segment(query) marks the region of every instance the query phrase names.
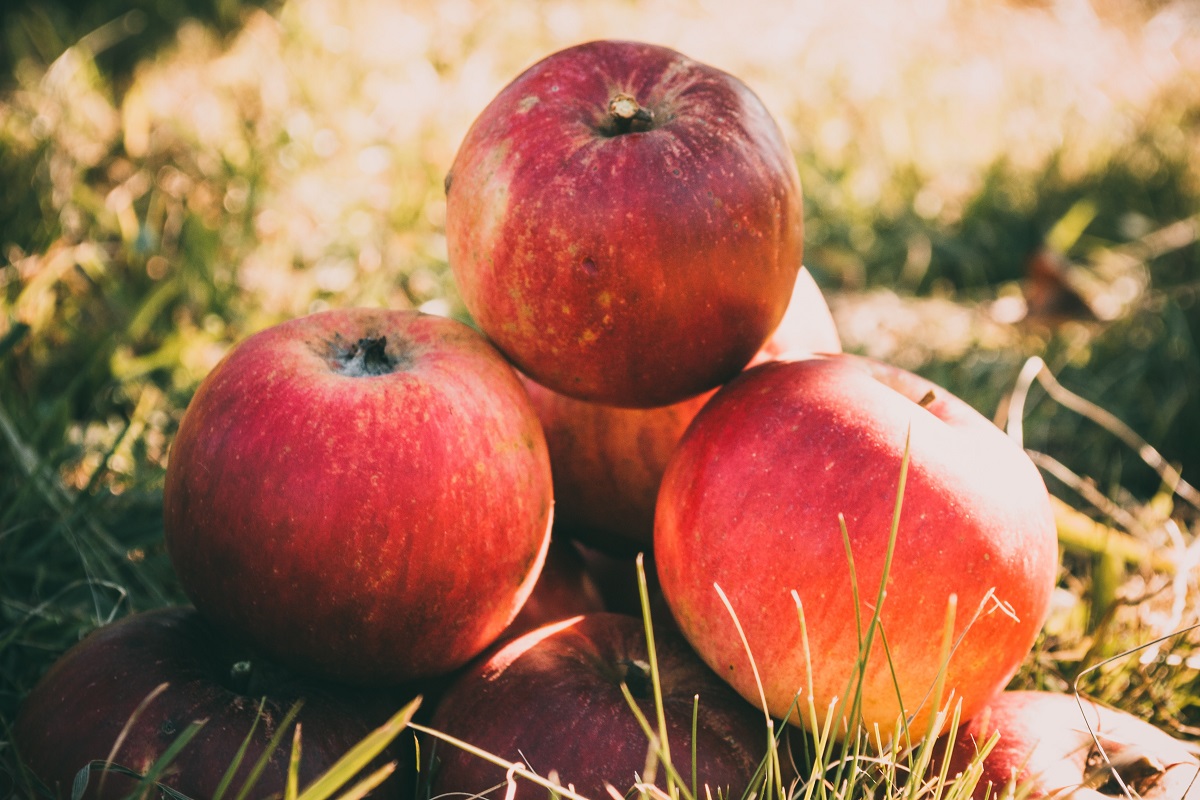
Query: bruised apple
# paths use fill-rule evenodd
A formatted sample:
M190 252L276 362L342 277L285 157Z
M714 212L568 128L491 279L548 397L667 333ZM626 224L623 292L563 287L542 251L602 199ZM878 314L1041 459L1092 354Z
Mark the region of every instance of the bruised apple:
M718 586L743 626L750 651L760 669L769 711L783 717L797 698L807 708L809 684L819 716L840 699L844 714L855 693L860 635L875 613L879 588L889 562L881 625L861 682L861 716L834 727L844 733L860 724L890 733L904 714L914 737L929 731L945 633L954 646L943 687L962 703L963 717L970 717L1006 685L1028 653L1048 611L1058 565L1057 536L1049 496L1039 473L1022 449L978 412L943 388L902 369L862 357L842 354L754 366L721 389L697 416L668 464L657 503L654 550L662 591L682 631L706 662L751 701L759 697L749 659ZM909 459L893 554L889 544L906 447ZM792 721L807 723L807 714L792 715Z
M273 326L238 343L205 379L188 406L171 449L165 482L164 519L167 550L183 587L195 606L218 626L290 666L322 676L362 684L397 683L444 674L461 666L492 643L517 614L540 574L549 539L553 487L544 437L520 380L496 350L476 331L454 320L413 312L358 308L321 312Z
M559 51L530 66L493 99L469 128L446 178L446 230L449 261L463 301L480 327L522 372L555 391L589 401L632 407L666 406L711 389L740 372L781 319L801 264L803 235L802 197L795 161L777 125L756 95L737 78L664 47L629 41L592 41Z
M555 498L556 530L616 556L647 550L652 546L654 509L660 482L669 458L691 420L712 395L711 391L675 404L649 409L631 409L580 400L553 391L526 378L527 389L545 432L551 460ZM752 360L751 365L774 359L813 353L841 352L841 341L827 303L808 270L801 268L784 319Z
M1131 796L1151 800L1200 800L1200 765L1195 748L1130 713L1070 694L1042 691L1022 690L1003 692L960 728L950 746L949 775L962 774L978 757L979 750L998 735L994 745L979 764L983 772L972 796L977 800L1007 796L1011 789L1029 800L1070 797L1076 800L1101 800Z

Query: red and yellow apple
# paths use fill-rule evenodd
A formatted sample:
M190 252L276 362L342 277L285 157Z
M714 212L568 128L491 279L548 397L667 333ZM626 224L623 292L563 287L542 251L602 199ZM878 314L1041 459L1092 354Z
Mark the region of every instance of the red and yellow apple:
M785 716L797 700L803 713L811 696L821 720L832 703L853 698L862 643L887 567L881 626L861 679L861 717L845 719L844 733L860 723L890 735L904 714L914 737L929 732L945 632L953 646L944 684L968 718L1005 686L1028 653L1048 611L1058 565L1056 528L1047 491L1038 471L1022 449L978 412L943 388L902 369L861 357L844 354L756 365L722 388L696 417L667 468L658 499L654 549L661 588L680 628L705 661L749 700L760 702L750 661L718 586L742 625L773 715ZM890 534L906 448L909 460L893 554L889 555ZM806 724L809 714L792 712L791 721ZM842 519L853 560L853 573L842 534ZM946 627L953 602L952 630Z
M1029 690L1003 692L960 727L951 745L948 775L960 775L975 761L983 772L972 796L977 799L1007 797L1010 790L1029 800L1070 797L1074 800L1102 800L1129 795L1147 800L1200 800L1200 765L1195 748L1135 715L1071 694ZM977 762L980 749L998 735L995 744L981 762Z
M211 797L245 743L243 761L229 784L231 797L241 789L293 705L302 700L301 709L267 761L250 797L278 796L284 789L295 727L302 726L299 778L302 786L312 781L401 706L385 693L350 689L295 675L238 646L190 607L172 607L134 614L96 630L62 655L24 698L12 734L21 762L59 799L71 798L73 781L82 768L95 761L112 763L144 775L194 722L204 722L199 731L179 752L159 781L189 797ZM135 778L94 767L84 798L125 798L135 786ZM379 798L401 797L410 780L395 776L376 792ZM392 759L411 753L411 740L406 748L393 744Z
M606 783L625 793L645 771L650 743L620 688L624 682L642 713L654 724L656 716L643 621L621 614L601 613L581 616L539 628L499 648L461 674L440 698L429 727L511 762L526 765L544 779L551 776L588 798L607 798ZM699 787L709 786L713 796L742 797L767 752L768 732L764 716L712 673L676 633L660 629L654 636L672 763L690 787L694 746ZM506 798L506 770L448 742L429 740L422 751L433 754L431 797L466 796ZM518 777L515 799L545 798L547 789ZM656 786L666 786L665 767L657 767ZM699 707L693 742L693 704L698 696Z
M665 466L691 420L712 395L711 391L671 405L647 409L631 409L580 400L558 393L525 377L526 386L545 433L552 466L557 530L605 551L621 555L652 547L654 507ZM841 341L827 303L808 269L800 269L788 308L781 322L750 363L803 354L841 352Z
M781 319L801 264L803 235L802 197L795 162L778 126L757 96L737 78L664 47L628 41L593 41L553 53L521 73L486 106L467 132L447 176L446 232L450 265L466 307L481 328L521 371L552 390L581 399L619 406L648 407L671 404L716 387L741 371Z
M395 683L444 674L465 664L492 643L517 614L540 573L549 539L553 487L542 429L515 372L480 334L460 322L415 312L345 308L298 318L257 333L237 344L203 381L186 411L169 455L164 498L166 546L182 586L196 607L224 630L294 668L355 683Z

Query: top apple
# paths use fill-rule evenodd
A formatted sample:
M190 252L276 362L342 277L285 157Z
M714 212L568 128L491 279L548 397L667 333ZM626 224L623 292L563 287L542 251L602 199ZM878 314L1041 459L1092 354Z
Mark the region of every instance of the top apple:
M448 257L463 300L479 326L524 373L545 386L574 398L628 407L653 407L681 401L728 381L744 367L780 321L801 265L803 238L802 196L794 158L778 127L759 99L737 78L663 47L622 41L595 41L556 52L525 71L494 98L469 129L446 179Z

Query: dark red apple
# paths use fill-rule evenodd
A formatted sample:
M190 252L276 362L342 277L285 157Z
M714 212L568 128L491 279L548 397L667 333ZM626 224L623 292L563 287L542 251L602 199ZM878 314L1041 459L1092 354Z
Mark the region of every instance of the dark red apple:
M327 677L362 683L397 683L451 672L485 649L514 618L540 573L548 542L552 500L550 468L542 430L516 373L481 335L459 322L415 312L344 308L303 317L267 329L240 342L206 377L187 409L169 455L164 497L166 546L183 587L197 608L221 627L290 666Z
M589 545L620 556L647 550L652 546L654 507L665 466L691 420L712 395L711 391L671 405L647 409L631 409L580 400L550 390L525 377L525 383L544 430L549 448L554 483L556 527L560 534L574 536ZM820 289L807 269L801 269L784 319L750 363L814 353L841 352L841 343L834 321Z
M575 542L577 550L581 555L587 572L597 587L603 602L605 610L641 618L644 616L639 585L638 555L616 555L587 545L581 542ZM643 564L641 568L645 575L650 612L654 623L673 624L670 610L663 601L652 553L641 553Z
M959 729L953 741L948 775L962 774L977 757L978 751L998 733L998 740L980 764L983 773L972 796L977 800L1001 797L1011 784L1022 798L1071 798L1075 800L1100 800L1131 796L1151 800L1200 800L1200 764L1194 747L1133 714L1069 694L1031 690L1002 692Z
M532 592L515 619L502 634L502 638L512 639L541 626L579 615L606 610L602 592L588 569L586 560L571 540L552 538L545 563Z
M582 616L537 629L501 647L469 669L442 695L429 726L512 762L526 764L541 777L556 775L561 783L590 798L608 798L607 783L623 794L645 773L649 742L621 691L623 681L652 725L655 718L643 622L625 615L604 613ZM730 797L742 797L767 751L768 735L764 716L711 673L677 634L656 632L656 651L673 765L691 786L691 747L695 745L699 784ZM505 770L448 742L428 740L423 747L435 753L430 796L479 795L491 798L505 798ZM517 779L516 799L544 798L547 790L525 779ZM696 742L692 741L693 699L700 696ZM656 785L666 786L664 769L659 766Z
M301 725L300 786L312 781L402 705L387 693L354 690L295 676L234 645L192 608L178 607L138 613L94 631L59 658L23 700L13 731L13 741L24 764L59 798L70 798L75 775L91 761L107 761L144 774L193 722L205 720L204 726L179 753L160 782L192 798L212 797L244 741L249 743L231 785L230 796L236 795L294 703L304 702L249 796L259 798L283 792L295 726ZM134 778L95 769L89 778L87 798L124 798L134 786ZM410 783L395 776L376 793L376 797L400 797ZM392 757L412 751L394 741Z
M929 731L948 611L956 599L945 691L959 699L968 718L1005 687L1029 651L1046 616L1058 568L1056 528L1048 494L1039 472L1020 447L979 413L945 389L902 369L862 357L836 355L757 365L721 389L696 417L667 468L658 500L654 549L662 590L680 628L707 663L753 702L759 697L744 646L716 586L723 591L741 623L762 676L769 711L782 717L797 698L806 710L809 680L820 720L832 702L853 697L860 632L872 618L889 551L889 541L906 442L911 446L903 504L882 610L882 635L876 637L861 685L861 719L848 719L843 733L859 722L890 735L904 713L914 737ZM858 605L839 519L845 520L859 596ZM794 593L803 607L807 646Z
M469 129L447 176L446 232L451 266L463 300L480 327L524 373L557 392L594 402L633 407L666 406L715 387L740 372L782 318L802 259L802 199L794 157L762 102L737 78L664 47L628 41L592 41L554 53L523 72L491 101Z

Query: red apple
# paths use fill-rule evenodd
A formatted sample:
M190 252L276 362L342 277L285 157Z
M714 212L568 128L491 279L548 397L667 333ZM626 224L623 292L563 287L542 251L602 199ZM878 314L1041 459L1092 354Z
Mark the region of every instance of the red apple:
M978 750L998 733L999 739L981 763L982 775L972 796L977 800L999 797L1010 783L1029 800L1054 797L1093 800L1127 796L1126 789L1144 800L1200 800L1200 767L1195 748L1130 713L1102 705L1089 699L1078 700L1074 695L1042 691L1006 691L995 698L957 731L951 752L949 775L961 774L977 757Z
M108 761L144 774L193 722L204 720L203 728L180 751L160 781L189 797L212 797L242 744L248 740L246 752L230 787L230 797L239 791L293 704L303 700L301 710L269 760L251 796L258 798L280 793L284 788L295 726L302 728L300 771L301 786L313 780L399 707L382 694L344 688L289 674L238 647L191 608L179 607L138 613L96 630L60 657L23 700L13 731L13 740L24 764L59 798L70 798L75 775L92 761ZM134 778L95 769L90 776L86 798L124 798L134 786ZM399 797L407 783L397 776L386 782L378 797ZM393 756L412 751L395 743ZM254 725L263 698L262 718Z
M586 570L597 587L606 611L644 618L639 583L637 555L616 555L587 545L581 542L575 542L576 548L583 558ZM651 552L642 554L643 560L642 570L646 579L650 614L654 624L674 625L670 610L663 598Z
M737 78L664 47L625 41L592 41L553 54L524 71L492 100L469 129L447 176L446 230L450 263L463 300L480 327L526 375L562 394L606 404L636 407L667 405L716 387L740 371L780 321L802 260L802 197L793 155L763 103Z
M443 695L431 718L430 727L513 762L525 764L543 778L555 773L561 783L590 798L607 798L606 782L623 794L646 769L649 742L619 687L624 681L649 721L656 720L643 622L625 615L604 613L582 616L539 628L493 652L458 678ZM695 745L699 785L724 790L726 797L742 797L767 750L768 734L764 716L710 672L678 635L660 630L654 638L673 765L690 784L694 697L700 697ZM477 795L492 798L505 798L505 770L444 740L423 745L434 752L430 797ZM516 800L546 797L546 789L524 779L517 779ZM664 768L658 767L656 785L665 786Z
M1028 653L1048 611L1058 565L1056 530L1049 497L1041 476L1024 452L988 420L943 388L900 368L844 354L759 365L719 390L695 419L667 468L658 500L654 548L662 590L682 631L705 660L747 698L759 700L749 660L732 619L715 586L719 586L740 621L761 674L770 712L782 717L797 698L806 710L808 681L820 720L834 701L850 699L860 650L858 627L871 621L884 572L906 440L910 444L907 480L881 620L886 644L877 636L863 677L861 719L846 720L891 733L903 714L911 718L912 736L928 732L949 604L957 600L945 689L959 698L968 717L1004 687ZM845 521L860 601L855 605L851 572L839 521ZM812 669L806 664L806 647L793 590L802 605Z
M205 379L188 407L171 450L164 495L166 547L187 595L215 623L291 667L357 683L395 683L452 672L486 648L514 618L538 578L548 543L552 493L548 456L540 426L516 373L481 335L459 322L415 312L344 308L303 317L270 328L239 342Z
M579 615L606 610L601 590L587 568L587 562L571 540L552 538L546 561L532 592L516 617L501 636L505 639L515 638L538 627Z
M711 391L671 405L648 409L631 409L579 400L553 391L525 378L526 385L545 432L553 473L557 530L615 555L647 550L652 546L654 509L659 486L667 463L686 427L711 395ZM807 269L802 268L796 280L791 301L779 326L751 361L752 365L777 358L802 354L841 352L841 343L835 324L821 291Z

